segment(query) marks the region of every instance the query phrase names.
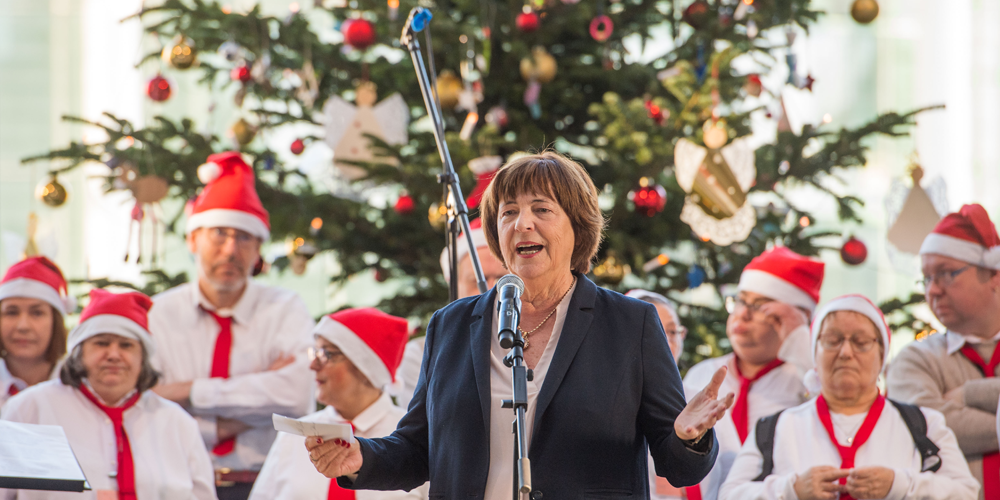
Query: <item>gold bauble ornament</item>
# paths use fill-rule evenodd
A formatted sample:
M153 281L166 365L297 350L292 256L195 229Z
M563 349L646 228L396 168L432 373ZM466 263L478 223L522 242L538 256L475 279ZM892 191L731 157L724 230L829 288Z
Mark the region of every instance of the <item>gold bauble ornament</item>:
M178 37L173 44L168 45L164 47L161 53L161 58L173 67L182 70L190 68L196 62L196 51L189 39L182 37Z
M448 219L448 211L447 206L443 203L432 203L428 211L428 219L431 225L435 230L442 231L445 229Z
M629 271L628 266L621 264L613 255L609 255L604 261L594 268L593 273L596 278L605 283L612 285L618 285Z
M231 131L236 139L240 146L245 146L253 140L257 131L255 127L244 119L242 118L232 126Z
M529 58L523 58L520 62L520 70L522 78L526 81L534 80L540 83L546 83L550 82L555 78L557 71L557 64L556 59L543 47L537 46L532 49L532 56Z
M461 79L453 72L449 70L443 70L436 80L436 89L442 108L447 109L455 108L459 101L459 96L463 89L463 84Z
M876 0L855 0L851 7L851 17L857 22L861 24L869 24L876 18L879 12L879 6Z
M67 201L68 195L66 188L60 183L55 175L52 175L51 179L46 183L38 187L36 191L36 196L44 203L48 206L54 208L62 206Z

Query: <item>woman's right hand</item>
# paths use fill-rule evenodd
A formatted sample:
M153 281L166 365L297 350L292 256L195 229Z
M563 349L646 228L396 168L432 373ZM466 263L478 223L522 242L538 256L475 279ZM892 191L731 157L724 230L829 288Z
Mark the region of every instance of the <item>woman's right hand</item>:
M845 491L845 487L839 484L838 480L846 477L850 474L850 470L840 469L830 466L819 466L811 468L796 478L793 489L800 500L835 500L840 492Z
M327 477L334 479L338 477L356 474L362 466L363 459L358 440L353 437L350 443L339 439L325 441L317 436L306 437L305 444L310 456L310 459L317 471Z

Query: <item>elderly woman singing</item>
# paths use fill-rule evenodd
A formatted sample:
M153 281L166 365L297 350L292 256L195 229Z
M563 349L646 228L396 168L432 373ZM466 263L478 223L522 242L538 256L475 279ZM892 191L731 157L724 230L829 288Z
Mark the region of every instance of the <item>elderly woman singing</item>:
M971 474L953 433L946 425L943 415L936 410L897 403L882 396L876 384L888 356L889 331L879 308L861 295L848 295L832 300L819 310L812 326L812 342L816 371L807 375L806 386L819 384L821 394L815 399L758 421L736 459L720 492L721 500L780 499L814 500L877 499L975 500L980 486Z
M677 486L694 485L709 472L714 462L718 447L711 428L733 402L732 394L717 400L717 390L726 373L722 367L709 386L686 405L682 385L654 306L599 288L585 276L598 249L604 224L593 183L581 165L553 152L519 157L498 170L481 203L481 218L491 253L525 283L520 323L526 343L524 360L535 376L528 383L527 429L533 486L530 499L648 498L647 447L651 452L657 473ZM513 411L501 408L501 401L512 397L512 381L497 337L496 288L487 293L456 301L435 314L428 325L425 354L417 387L408 412L392 435L378 439L354 439L348 443L308 438L305 444L318 471L353 489L412 489L430 479L430 498L507 500L513 497Z

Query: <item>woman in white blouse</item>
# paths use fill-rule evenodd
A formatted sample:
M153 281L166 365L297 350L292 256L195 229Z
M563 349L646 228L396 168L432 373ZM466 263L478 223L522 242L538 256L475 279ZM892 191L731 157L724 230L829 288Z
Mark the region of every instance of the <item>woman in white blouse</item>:
M819 385L820 394L818 398L780 413L772 427L771 447L759 442L758 435L765 436L770 417L761 420L742 448L720 492L720 500L777 499L928 499L976 500L980 484L971 475L955 437L938 411L901 405L882 396L876 384L887 357L889 342L888 328L879 309L862 295L848 295L833 300L818 311L812 327L812 340L816 371L807 375L806 385ZM937 449L936 456L921 457L914 435L900 413L912 408L917 420L924 417L926 436ZM771 468L768 474L763 448L772 450Z
M0 499L116 499L121 500L176 499L215 500L213 469L196 423L179 405L161 398L148 389L155 385L158 375L148 362L153 346L147 327L147 313L152 301L139 292L116 294L97 289L91 292L89 302L69 339L70 354L60 370L60 378L33 386L10 399L3 408L0 418L16 422L61 426L93 490L78 493L25 490L0 490Z

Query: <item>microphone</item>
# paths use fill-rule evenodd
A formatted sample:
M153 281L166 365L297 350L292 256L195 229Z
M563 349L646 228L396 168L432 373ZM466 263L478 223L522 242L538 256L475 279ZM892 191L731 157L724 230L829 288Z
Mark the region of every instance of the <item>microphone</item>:
M515 334L519 324L520 318L521 302L520 298L524 290L524 283L519 277L513 274L507 274L498 280L496 284L499 296L498 317L499 321L498 334L501 347L509 350L513 345Z

